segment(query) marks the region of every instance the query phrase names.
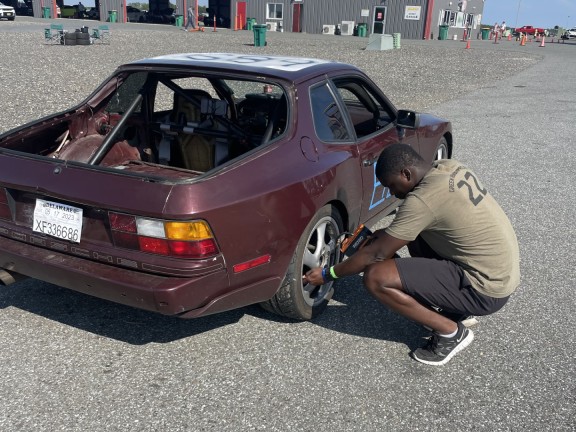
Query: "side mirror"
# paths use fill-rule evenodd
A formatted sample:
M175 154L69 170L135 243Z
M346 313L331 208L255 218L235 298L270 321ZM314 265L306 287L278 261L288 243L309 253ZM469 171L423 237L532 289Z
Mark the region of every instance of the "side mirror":
M396 122L396 126L402 128L411 129L415 129L419 127L420 118L419 114L413 111L405 110L398 110L397 115Z

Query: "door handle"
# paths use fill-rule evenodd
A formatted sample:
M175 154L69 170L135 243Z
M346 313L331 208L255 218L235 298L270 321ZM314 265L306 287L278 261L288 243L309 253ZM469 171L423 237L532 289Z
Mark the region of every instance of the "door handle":
M377 158L372 158L374 159L367 159L363 160L363 166L366 167L372 166L373 164L377 162Z

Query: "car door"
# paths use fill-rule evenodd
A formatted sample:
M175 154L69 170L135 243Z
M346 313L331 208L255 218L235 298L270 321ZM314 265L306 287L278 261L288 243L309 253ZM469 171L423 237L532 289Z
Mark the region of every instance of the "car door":
M376 162L382 150L390 144L400 142L411 145L418 151L418 139L416 130L398 129L395 124L396 116L396 110L391 103L378 89L374 84L361 75L345 75L332 78L332 83L335 88L335 93L340 97L346 113L353 128L357 144L359 156L358 160L362 178L363 194L360 222L364 223L377 216L388 207L394 204L395 198L390 195L388 190L381 185L375 174Z

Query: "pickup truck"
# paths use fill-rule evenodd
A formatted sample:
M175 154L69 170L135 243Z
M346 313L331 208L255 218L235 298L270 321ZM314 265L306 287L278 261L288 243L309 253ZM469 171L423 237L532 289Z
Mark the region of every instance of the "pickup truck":
M542 28L539 28L531 26L522 26L524 27L517 28L514 30L514 34L516 35L520 33L522 33L528 35L535 35L536 31L539 35L547 33L546 29Z

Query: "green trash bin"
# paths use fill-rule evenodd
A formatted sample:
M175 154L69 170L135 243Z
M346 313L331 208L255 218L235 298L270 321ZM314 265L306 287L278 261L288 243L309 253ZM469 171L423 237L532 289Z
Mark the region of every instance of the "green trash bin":
M358 37L366 37L367 35L367 24L365 23L361 23L359 24L358 25Z
M490 33L491 29L489 28L482 28L481 33L482 31L482 40L488 40L490 36Z
M246 25L246 30L253 31L253 28L254 22L252 18L247 18Z
M184 18L183 15L175 15L175 26L178 27L182 27L183 25Z
M439 40L447 40L448 38L448 32L449 26L447 25L440 25L439 28Z
M42 7L42 18L50 18L51 7Z
M108 12L109 18L109 22L112 23L116 23L117 21L117 11L115 10L111 10Z
M253 25L254 39L254 46L257 47L265 46L266 44L266 29L267 29L266 25L261 25L255 24L257 25Z

